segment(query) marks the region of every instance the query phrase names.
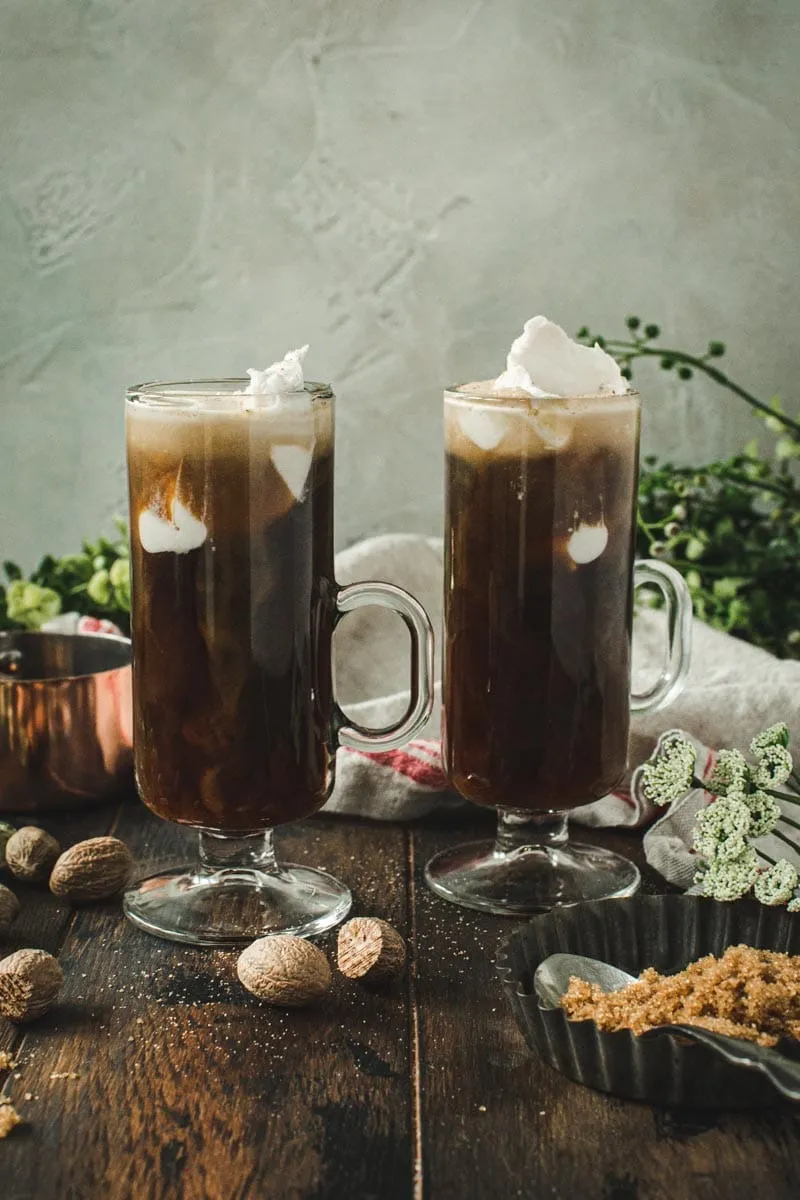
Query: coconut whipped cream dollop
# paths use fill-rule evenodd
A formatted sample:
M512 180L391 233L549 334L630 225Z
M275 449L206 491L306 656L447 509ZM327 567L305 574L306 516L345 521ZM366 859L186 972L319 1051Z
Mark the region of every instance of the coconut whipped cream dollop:
M247 371L250 381L244 393L244 409L252 411L265 407L281 406L294 394L304 393L305 382L303 364L309 348L307 344L288 352L283 359L270 365L264 371L251 368ZM273 464L296 499L302 499L313 456L314 445L279 443L272 446L271 455Z
M520 389L535 397L547 398L588 396L603 393L620 395L628 392L629 386L615 360L598 345L590 347L577 343L559 326L540 315L527 321L521 334L514 341L508 354L506 370L494 382L494 392Z
M566 452L575 438L591 436L604 420L602 396L622 396L631 391L616 361L599 345L589 347L576 342L559 326L540 315L528 320L508 351L506 369L496 380L462 386L459 391L475 394L477 403L458 404L456 418L462 434L481 451L517 453L522 445L537 447L546 453ZM580 505L571 519L565 545L566 553L577 567L592 563L604 553L609 541L609 531L593 504L591 516ZM538 401L518 413L502 403L505 398L523 398L528 396ZM560 400L583 402L562 404ZM520 436L520 421L525 432Z
M199 520L175 497L169 507L168 515L165 517L149 509L140 513L138 524L139 542L146 553L170 553L183 554L200 547L205 542L207 535L206 525Z
M228 432L228 437L247 445L250 438L260 454L268 454L274 467L295 500L302 502L313 461L316 442L312 399L305 391L303 363L309 347L304 345L287 353L284 358L262 370L248 369L249 382L243 391L235 393L233 406L215 407L213 403L207 411L196 414L197 420ZM181 492L179 463L175 476L138 516L139 541L144 551L151 554L165 553L184 554L203 546L210 533L200 514L191 512L186 494Z
M289 350L282 360L272 364L263 370L248 368L247 373L250 380L243 394L249 397L280 397L291 393L303 391L305 383L303 368L303 363L310 346L307 344L294 350ZM259 403L244 401L244 408L257 407Z
M598 345L588 347L572 340L561 327L542 316L536 316L525 323L522 333L513 343L507 357L506 370L495 381L494 390L498 392L510 389L524 391L542 400L607 394L620 395L630 390L616 361ZM585 565L600 557L608 545L609 533L604 523L584 523L577 519L567 543L567 552L575 565ZM545 420L547 408L544 404Z

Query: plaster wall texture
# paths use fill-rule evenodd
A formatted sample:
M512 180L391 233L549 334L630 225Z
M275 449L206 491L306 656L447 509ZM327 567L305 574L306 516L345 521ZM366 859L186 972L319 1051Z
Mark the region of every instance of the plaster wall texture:
M126 385L146 379L239 374L309 340L309 375L334 382L338 395L338 545L383 529L437 532L441 524L441 386L500 372L508 345L526 317L541 310L573 331L584 322L599 332L619 332L630 310L660 323L675 344L703 346L711 336L729 342L731 372L747 386L791 399L800 361L796 332L800 295L799 105L800 7L795 0L663 0L657 5L621 0L314 0L0 0L0 553L31 565L42 551L67 552L125 507L121 396ZM761 428L740 402L702 383L682 385L654 368L637 376L647 399L644 448L692 462L735 449Z

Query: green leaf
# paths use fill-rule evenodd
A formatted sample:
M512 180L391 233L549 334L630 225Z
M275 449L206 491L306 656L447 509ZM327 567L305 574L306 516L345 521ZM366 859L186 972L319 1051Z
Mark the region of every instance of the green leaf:
M109 573L107 569L102 569L95 572L88 584L87 591L89 598L102 607L107 606L111 600L113 591Z
M46 621L57 615L61 610L61 598L54 590L40 586L33 582L22 580L15 580L9 584L6 594L6 601L8 617L26 628L37 629Z
M775 454L776 458L786 460L800 457L800 443L789 437L783 437L775 444Z
M712 590L715 598L722 600L732 600L747 580L735 577L724 577L714 581Z

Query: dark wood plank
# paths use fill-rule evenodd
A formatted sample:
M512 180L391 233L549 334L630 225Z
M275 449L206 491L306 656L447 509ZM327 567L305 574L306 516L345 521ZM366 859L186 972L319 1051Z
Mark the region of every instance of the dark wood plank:
M420 1105L423 1135L423 1195L434 1200L508 1200L513 1197L583 1200L670 1200L687 1195L702 1200L749 1200L755 1194L775 1200L794 1200L800 1192L800 1111L783 1108L767 1115L672 1113L609 1098L571 1083L530 1055L508 1012L492 966L497 943L515 922L461 910L429 894L421 875L428 856L465 833L440 824L417 829L412 840L415 865L414 917L417 958L415 984L419 1009ZM598 841L641 860L641 841L629 835L583 834L584 840ZM645 884L652 890L657 880L648 872Z
M0 958L22 948L41 948L57 956L74 913L68 904L52 896L45 885L24 884L13 878L7 870L0 869L0 881L12 889L20 901L21 913L7 936L0 944ZM28 814L18 817L11 814L1 817L18 827L29 824L43 828L55 836L64 849L85 838L106 834L112 828L120 808L119 803L71 813L47 815ZM24 1031L0 1018L0 1050L16 1053ZM0 1070L0 1087L7 1075Z
M318 1010L286 1013L258 1003L235 981L235 954L175 946L148 937L127 924L113 905L80 911L60 955L66 978L63 1003L25 1036L20 1071L5 1088L30 1123L2 1144L3 1173L14 1180L13 1199L123 1197L127 1200L229 1200L247 1197L305 1200L408 1197L411 1189L411 1119L408 1083L408 1019L405 983L384 995L369 995L340 979L329 1002ZM377 914L406 930L406 834L395 828L319 820L279 835L284 857L325 866L353 886L357 912ZM123 814L118 832L148 864L185 859L186 835L132 807Z

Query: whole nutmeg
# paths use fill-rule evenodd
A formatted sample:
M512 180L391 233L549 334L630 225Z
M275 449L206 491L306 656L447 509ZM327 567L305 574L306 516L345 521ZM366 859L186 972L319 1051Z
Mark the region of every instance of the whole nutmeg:
M243 951L237 962L237 974L244 987L261 999L278 1006L302 1007L322 998L330 989L332 977L330 967L324 953L305 939L291 935L274 935L259 938Z
M16 896L11 890L3 885L0 885L0 936L5 935L19 914L20 906Z
M337 966L346 977L368 985L378 985L386 983L402 971L406 958L406 946L402 937L389 923L377 918L353 918L342 926L338 934L337 949Z
M134 858L126 845L115 837L97 837L77 843L61 855L55 863L50 878L50 890L55 895L75 903L89 902L109 898L119 893L130 879L134 865Z
M51 1007L57 996L63 981L62 971L56 959L45 951L37 949L21 949L0 961L0 1014L11 1021L22 1022L34 1019L42 1015Z
M13 833L7 842L5 852L6 864L13 875L20 880L31 882L46 880L50 874L52 868L61 853L61 848L56 839L42 829L31 826L24 826Z

